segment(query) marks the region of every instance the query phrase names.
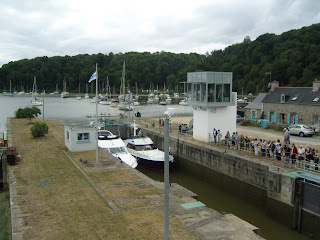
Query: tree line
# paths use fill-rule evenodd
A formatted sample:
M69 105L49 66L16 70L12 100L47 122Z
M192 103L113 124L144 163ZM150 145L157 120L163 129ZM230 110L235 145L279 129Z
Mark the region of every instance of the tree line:
M0 89L8 91L10 81L17 91L22 89L31 91L34 76L37 77L38 90L54 91L57 84L61 92L64 78L69 92L78 92L80 83L81 92L85 92L87 83L89 78L95 70L95 64L98 64L99 83L104 83L104 86L100 85L100 89L104 88L108 77L111 88L115 88L119 92L122 76L122 70L123 60L126 64L126 87L131 86L131 91L135 91L135 84L140 89L164 89L164 85L172 91L183 92L183 85L178 83L186 80L187 72L202 71L218 71L233 72L233 91L248 93L256 93L268 90L268 83L272 80L278 80L281 86L312 86L312 81L319 77L320 67L320 23L296 30L292 30L279 35L267 33L260 36L252 42L250 37L245 37L243 42L229 46L222 50L215 50L210 53L203 54L191 53L181 53L177 54L163 51L154 53L146 52L137 52L98 54L83 54L72 56L39 57L32 59L23 59L3 65L0 69Z

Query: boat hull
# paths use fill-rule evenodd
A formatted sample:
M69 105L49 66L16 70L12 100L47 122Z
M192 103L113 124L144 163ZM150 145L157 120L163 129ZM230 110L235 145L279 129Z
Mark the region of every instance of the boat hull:
M140 166L151 169L161 171L165 170L164 169L164 162L162 161L156 161L140 158L139 158L136 156L135 156L137 159L139 166Z

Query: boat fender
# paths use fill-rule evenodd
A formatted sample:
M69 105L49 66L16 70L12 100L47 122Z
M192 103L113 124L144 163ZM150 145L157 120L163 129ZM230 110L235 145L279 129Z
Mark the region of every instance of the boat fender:
M120 160L121 164L122 162L122 161L120 157L117 158Z

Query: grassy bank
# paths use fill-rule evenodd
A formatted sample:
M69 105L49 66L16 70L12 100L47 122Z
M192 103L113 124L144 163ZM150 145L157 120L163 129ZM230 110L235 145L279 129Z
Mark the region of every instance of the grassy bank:
M6 192L0 192L0 234L0 240L6 240L11 239L10 230L10 209L9 196L9 192L5 191Z
M163 214L155 208L140 208L150 203L148 196L161 195L158 189L150 185L136 184L139 179L127 169L116 169L105 171L96 171L86 172L90 177L117 206L122 212L114 213L109 206L95 191L80 172L71 162L63 152L64 149L79 166L86 170L79 162L79 157L94 158L96 152L76 153L69 153L64 145L63 126L59 121L45 120L49 127L49 134L42 138L33 138L30 133L31 125L28 120L19 119L10 119L10 132L13 145L17 148L18 153L23 157L18 165L12 167L18 184L19 205L24 214L30 214L24 218L24 239L163 239ZM170 239L199 239L199 237L184 226L179 219L172 217L170 224ZM49 180L48 185L42 188L38 185L44 180Z

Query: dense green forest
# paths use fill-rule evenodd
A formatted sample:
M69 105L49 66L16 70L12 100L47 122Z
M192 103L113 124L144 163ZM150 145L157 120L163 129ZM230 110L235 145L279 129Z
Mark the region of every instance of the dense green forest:
M260 36L252 42L248 36L243 42L229 46L223 50L216 50L204 55L195 53L186 54L182 53L178 54L163 51L154 53L144 52L111 53L105 54L100 53L91 55L85 54L70 56L38 57L34 59L24 59L3 65L0 69L0 89L8 91L10 82L18 92L22 88L31 90L34 77L37 76L37 84L39 92L44 89L48 92L55 90L57 83L61 91L64 78L69 92L78 92L79 82L81 87L81 91L84 92L89 78L95 70L95 64L98 63L98 70L99 82L106 82L107 75L112 89L114 85L119 92L123 61L126 61L126 85L133 89L136 82L139 89L157 89L162 90L165 82L167 88L177 92L177 85L182 93L183 85L178 83L186 80L187 72L200 71L220 71L233 72L233 90L246 93L250 92L255 93L268 90L269 79L279 81L281 86L312 86L312 81L320 76L320 24L316 24L297 30L293 30L277 35L268 33Z

